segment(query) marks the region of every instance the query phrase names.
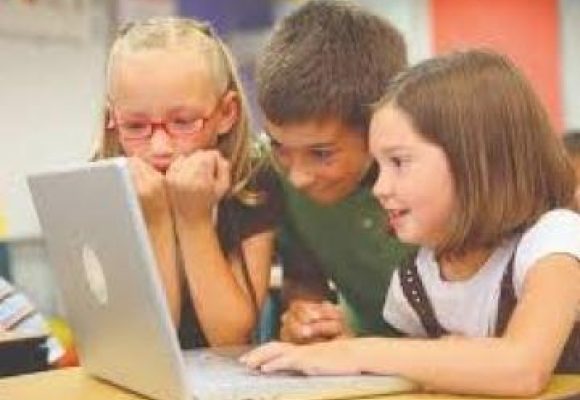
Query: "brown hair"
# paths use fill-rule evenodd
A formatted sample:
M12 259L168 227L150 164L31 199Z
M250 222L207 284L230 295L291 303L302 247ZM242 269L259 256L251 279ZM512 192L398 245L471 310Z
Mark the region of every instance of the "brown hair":
M563 141L565 147L570 155L574 157L580 157L580 130L571 130L564 133Z
M406 48L403 37L387 20L373 14L348 1L322 1L310 1L282 20L275 30L257 63L257 85L258 101L267 119L273 123L280 124L337 118L345 125L367 133L371 110L370 106L383 94L389 80L407 65Z
M472 50L450 54L422 62L396 77L377 107L393 106L406 113L422 137L443 149L449 161L455 184L457 200L456 211L450 223L447 238L438 249L439 253L460 254L468 250L483 247L490 248L496 246L504 239L529 227L546 211L559 207L572 207L575 183L574 172L561 142L549 123L548 115L527 80L507 58L487 50Z
M151 49L189 48L202 54L209 66L217 93L224 93L228 90L233 90L238 94L240 101L240 111L237 121L228 134L220 135L218 150L231 162L232 180L232 193L240 198L251 202L254 195L245 188L254 170L251 159L250 148L249 115L247 103L233 58L226 46L207 23L191 19L171 17L157 17L140 22L130 24L121 29L110 50L107 80L107 86L109 90L113 66L121 55ZM104 125L98 137L92 159L104 158L118 156L123 154L115 129L109 126L108 110L105 110Z

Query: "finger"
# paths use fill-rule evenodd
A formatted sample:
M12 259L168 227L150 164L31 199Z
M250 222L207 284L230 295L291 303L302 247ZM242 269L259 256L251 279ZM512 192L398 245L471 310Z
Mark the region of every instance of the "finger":
M170 165L166 172L166 176L174 176L182 167L185 160L185 157L181 155L177 156Z
M336 319L343 320L344 316L340 307L330 302L326 301L322 303L317 311L320 313L320 319Z
M241 362L250 368L256 369L260 367L260 366L278 356L287 346L291 346L290 344L278 342L270 342L255 349L243 355L239 358L240 362Z
M144 162L140 158L134 157L129 157L128 160L128 164L131 177L136 190L139 195L141 195L145 192L146 186L146 173L144 169Z
M231 183L230 172L230 163L218 153L216 160L217 161L216 170L216 186L215 184L216 194L217 198L221 198L227 191L230 187Z
M261 372L266 373L270 373L282 371L287 372L293 371L304 372L300 366L298 361L292 354L293 349L289 348L285 348L278 352L275 357L272 357L262 364L261 364L259 368Z
M293 318L287 318L283 323L280 331L281 339L286 342L300 343L304 343L310 340L312 334L312 330L309 324L304 324Z
M214 160L212 160L212 155L207 151L199 151L192 154L188 157L187 163L187 167L191 174L196 177L202 182L213 182L215 178L214 179L215 171Z
M319 320L319 321L311 323L309 327L311 331L311 337L316 338L320 338L329 339L334 338L343 334L344 332L344 325L341 320Z
M166 172L165 176L167 185L173 190L177 185L179 180L179 176L180 176L184 168L185 161L185 157L179 156L172 162Z
M317 320L321 317L320 312L320 303L303 301L299 301L292 304L288 311L294 319L298 320L302 323L308 323Z

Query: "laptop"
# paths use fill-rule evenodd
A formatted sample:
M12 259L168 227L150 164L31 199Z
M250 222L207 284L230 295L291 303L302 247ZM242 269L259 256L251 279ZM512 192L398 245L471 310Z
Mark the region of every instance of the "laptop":
M173 400L192 399L209 400L276 399L332 399L368 396L406 391L417 388L411 381L395 376L373 376L369 375L309 377L293 374L262 374L248 369L236 359L250 347L203 349L183 352L179 346L176 331L173 326L136 193L133 187L126 159L116 158L29 175L28 183L43 232L50 262L55 272L67 317L74 334L81 364L88 374L154 399Z

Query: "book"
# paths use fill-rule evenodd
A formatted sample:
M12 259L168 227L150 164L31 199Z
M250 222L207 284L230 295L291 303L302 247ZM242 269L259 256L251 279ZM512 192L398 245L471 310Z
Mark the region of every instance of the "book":
M48 368L47 359L47 355L48 349L46 345L47 335L26 334L10 331L0 332L0 377L3 377L46 370Z

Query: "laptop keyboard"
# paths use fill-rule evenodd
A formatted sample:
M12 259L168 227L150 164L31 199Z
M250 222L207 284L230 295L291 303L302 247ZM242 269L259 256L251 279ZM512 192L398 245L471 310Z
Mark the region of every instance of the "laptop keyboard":
M185 353L186 364L196 398L203 399L237 400L254 399L334 399L365 396L398 392L410 389L414 386L407 381L396 377L363 375L355 376L308 376L286 373L264 374L247 368L237 361L237 356L242 353L221 355L207 350L198 350Z

